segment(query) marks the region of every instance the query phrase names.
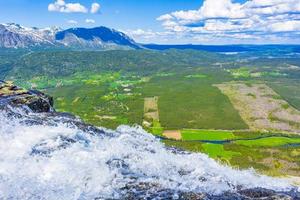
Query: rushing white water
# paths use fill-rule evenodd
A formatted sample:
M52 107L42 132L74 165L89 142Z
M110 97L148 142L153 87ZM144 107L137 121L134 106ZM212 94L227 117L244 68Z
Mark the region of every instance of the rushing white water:
M275 179L257 174L253 170L240 171L221 165L203 154L197 153L189 154L175 152L167 148L156 138L137 127L120 126L116 131L107 131L101 135L94 135L64 124L55 124L55 126L41 125L28 125L21 123L19 119L10 119L0 110L0 199L45 199L49 200L64 199L92 199L97 197L104 198L122 198L121 189L131 182L157 184L160 188L181 191L203 192L213 194L219 194L225 191L234 191L237 186L244 188L262 187L263 188L282 191L292 189L287 181Z

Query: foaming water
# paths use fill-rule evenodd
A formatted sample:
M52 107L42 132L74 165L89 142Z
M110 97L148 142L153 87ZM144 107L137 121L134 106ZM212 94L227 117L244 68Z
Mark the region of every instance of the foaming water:
M102 134L84 131L68 123L61 123L57 122L50 125L28 125L23 118L9 118L6 113L0 111L0 199L71 199L122 198L129 185L144 184L152 184L152 190L171 190L175 192L187 192L218 194L228 191L233 192L239 188L255 188L259 187L273 190L286 191L293 189L289 182L256 174L253 170L238 171L222 165L209 158L205 154L181 152L167 148L157 139L139 127L121 126L115 131L103 129Z

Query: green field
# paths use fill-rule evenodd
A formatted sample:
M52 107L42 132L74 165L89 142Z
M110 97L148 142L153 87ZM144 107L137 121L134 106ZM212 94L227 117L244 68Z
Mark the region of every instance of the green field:
M109 128L115 128L121 124L127 124L131 125L136 124L141 124L143 116L143 100L140 93L135 92L136 88L135 87L145 80L138 77L130 78L126 78L112 74L106 74L102 75L94 75L94 79L84 80L83 82L79 82L69 85L68 84L47 89L46 91L55 98L55 107L58 111L65 112L70 112L81 117L85 121L92 124Z
M268 85L285 99L291 105L300 110L300 80L298 79L279 79L273 80L275 79L268 81Z
M230 160L235 156L241 156L241 153L227 150L224 149L224 145L218 144L213 144L207 143L209 144L203 144L203 152L207 154L211 157L219 160L224 162L225 160L226 164L230 164Z
M166 76L150 76L144 77L118 73L109 73L88 75L84 73L78 73L74 76L63 79L48 79L44 77L37 77L24 84L33 85L39 88L45 88L50 87L46 91L55 98L55 108L59 111L70 112L79 116L87 122L100 126L111 128L115 128L121 124L142 124L143 114L143 101L144 97L159 96L159 111L160 117L159 126L153 128L153 132L157 133L162 131L162 129L180 129L184 128L195 129L244 129L248 127L242 120L227 98L213 85L218 78L214 72L205 72L208 74L186 79L188 72L181 74L169 74Z
M201 140L207 140L205 141L214 140L214 141L221 140L231 140L236 138L236 137L232 132L228 131L224 131L208 130L181 130L182 140L186 141Z
M228 98L212 85L217 81L211 78L202 78L188 79L184 78L184 75L175 75L177 76L163 77L155 77L149 82L143 85L141 92L145 95L144 96L159 96L159 108L161 125L166 129L180 129L184 128L197 129L244 129L248 126L243 122L238 113L233 107Z
M288 135L276 133L244 132L228 132L205 130L182 130L183 136L182 141L167 140L163 141L168 145L173 146L195 152L200 152L208 154L212 158L216 159L220 161L242 169L247 168L250 166L259 171L267 174L276 176L291 175L299 176L300 168L300 136L294 135ZM201 141L208 141L206 142L199 142ZM294 167L289 167L291 165Z
M234 142L235 144L252 147L267 147L282 146L287 145L300 144L300 138L294 138L276 137L271 137L269 138L265 138L254 140L242 141L238 141Z

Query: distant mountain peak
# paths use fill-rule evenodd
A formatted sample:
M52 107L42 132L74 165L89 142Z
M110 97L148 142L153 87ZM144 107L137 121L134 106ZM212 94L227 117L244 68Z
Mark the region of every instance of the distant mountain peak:
M107 27L101 26L93 28L72 28L64 30L59 27L53 26L55 27L42 28L42 29L35 27L25 27L21 25L14 23L6 23L4 24L0 24L0 48L20 48L43 47L45 46L50 47L59 47L76 48L80 47L84 49L106 50L107 49L137 49L142 47L135 42L135 41L123 33L113 29Z
M108 44L109 45L113 44L117 46L121 46L126 47L133 48L135 49L140 47L135 41L123 33L113 29L108 28L103 26L98 26L100 27L90 28L72 28L62 31L58 32L55 37L57 41L61 41L65 43L68 43L68 39L71 37L77 37L79 40L81 46L83 40L87 42L87 43L91 43L93 41L98 41L94 43L94 45L99 47L104 44Z
M15 23L4 23L3 25L7 26L11 26L21 28L23 27L19 24Z

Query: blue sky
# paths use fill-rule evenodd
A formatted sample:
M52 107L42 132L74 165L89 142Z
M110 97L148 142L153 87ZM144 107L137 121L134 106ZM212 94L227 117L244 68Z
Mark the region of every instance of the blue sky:
M88 8L90 7L92 3L99 3L101 6L99 13L95 14L87 13L71 13L49 12L48 7L49 4L55 2L55 0L11 0L7 1L0 1L0 18L2 23L11 22L19 23L26 26L36 26L40 27L51 26L71 27L76 25L66 23L69 20L74 20L78 22L77 26L93 26L102 25L112 27L118 29L136 29L141 28L146 29L163 30L160 22L156 21L156 18L161 15L179 9L191 9L199 7L202 1L192 0L98 0L65 0L66 3L79 3ZM86 24L84 20L88 18L96 20L95 24Z
M245 43L249 44L274 43L300 43L300 0L14 0L4 1L0 1L0 15L1 23L14 22L26 26L46 27L51 26L59 26L63 28L74 27L92 27L101 25L111 27L123 31L139 42L152 43L178 44L183 43L208 44L236 44Z

